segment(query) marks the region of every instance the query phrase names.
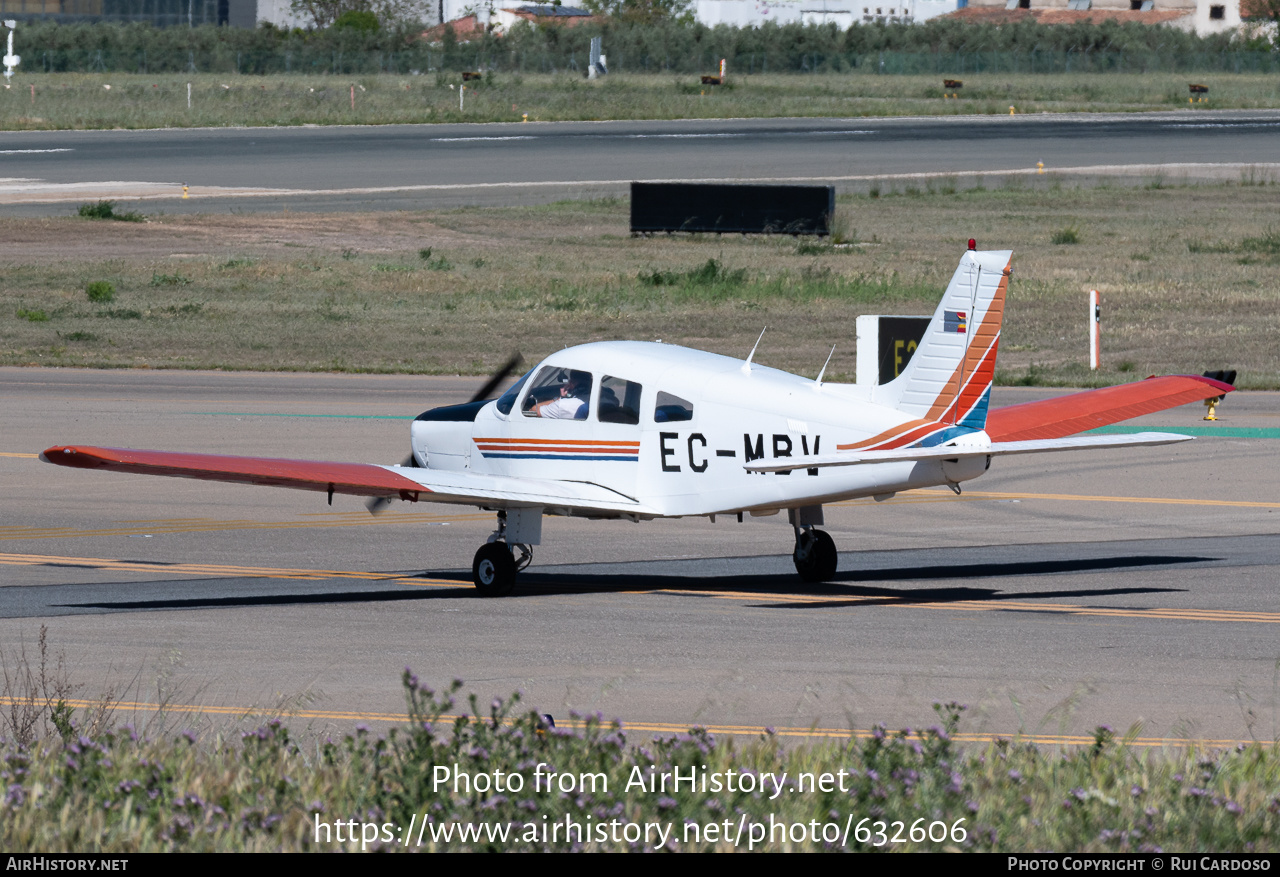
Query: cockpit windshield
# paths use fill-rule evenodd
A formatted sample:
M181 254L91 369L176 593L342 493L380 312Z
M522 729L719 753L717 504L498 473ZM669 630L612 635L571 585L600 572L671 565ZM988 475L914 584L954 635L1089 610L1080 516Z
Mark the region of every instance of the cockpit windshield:
M532 369L525 373L516 383L500 396L497 402L497 408L503 415L509 415L525 384L533 373Z

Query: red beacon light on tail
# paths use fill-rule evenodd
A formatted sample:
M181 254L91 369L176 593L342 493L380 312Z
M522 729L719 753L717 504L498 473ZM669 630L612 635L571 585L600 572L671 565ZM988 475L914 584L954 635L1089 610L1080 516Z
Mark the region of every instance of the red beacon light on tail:
M976 251L976 240L972 238L968 240L968 249L972 251Z

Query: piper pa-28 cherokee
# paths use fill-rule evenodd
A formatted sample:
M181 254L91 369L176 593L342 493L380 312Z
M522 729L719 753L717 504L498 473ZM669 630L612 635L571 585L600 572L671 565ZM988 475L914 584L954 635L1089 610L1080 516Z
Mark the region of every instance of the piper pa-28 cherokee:
M989 411L988 407L1011 266L1011 251L976 251L971 242L911 360L896 380L876 386L829 383L783 372L746 361L661 343L597 341L550 355L494 401L487 398L516 363L510 363L469 403L427 410L411 424L411 455L402 465L390 466L67 446L49 447L40 459L64 466L297 488L369 497L372 512L394 499L474 505L497 513L497 530L474 556L473 579L481 595L506 595L540 543L544 515L641 520L668 517L788 513L795 535L794 564L804 581L828 581L836 572L838 553L823 525L823 504L861 497L885 498L899 491L946 485L959 494L961 484L983 474L998 455L1173 443L1190 437L1163 433L1076 436L1086 430L1232 391L1231 385L1200 376L1167 376Z

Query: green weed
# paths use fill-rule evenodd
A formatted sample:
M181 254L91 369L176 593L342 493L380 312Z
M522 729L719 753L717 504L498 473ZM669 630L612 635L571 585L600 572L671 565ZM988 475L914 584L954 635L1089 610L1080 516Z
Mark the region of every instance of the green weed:
M115 291L114 285L108 281L93 281L86 285L86 294L89 301L99 303L111 302L114 299Z
M81 205L78 210L78 215L83 218L132 222L143 222L146 218L143 214L133 211L115 213L115 201L101 200L97 202Z
M37 309L32 309L18 308L16 312L16 317L32 322L45 322L49 321L50 317L45 311Z
M183 286L188 285L193 281L189 278L177 273L169 274L165 274L153 273L150 282L150 286L155 287L162 287Z
M424 248L419 250L419 258L423 261L427 262L427 269L435 271L451 271L454 267L443 255L432 259L433 248Z
M636 276L641 284L655 287L737 285L744 283L747 273L745 269L729 270L724 268L718 259L711 258L703 265L685 272L668 272L658 271L642 272Z
M1051 235L1051 243L1055 245L1074 245L1080 243L1080 237L1078 229L1072 225L1058 230Z

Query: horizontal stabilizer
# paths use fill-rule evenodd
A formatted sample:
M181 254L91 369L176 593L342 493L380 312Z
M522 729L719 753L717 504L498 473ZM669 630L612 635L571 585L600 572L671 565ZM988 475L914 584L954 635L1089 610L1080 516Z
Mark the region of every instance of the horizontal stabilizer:
M1161 445L1191 440L1191 436L1177 434L1149 432L1127 435L1105 436L1081 436L1053 439L1004 442L993 442L987 445L921 447L842 453L838 454L789 459L784 463L777 461L750 464L745 467L749 472L784 472L805 469L880 463L917 462L936 460L953 460L965 458L1135 446Z
M1048 399L1002 407L989 412L985 430L993 442L1060 438L1185 404L1224 395L1234 390L1232 385L1203 376L1177 375L1150 378L1132 383L1086 391Z

